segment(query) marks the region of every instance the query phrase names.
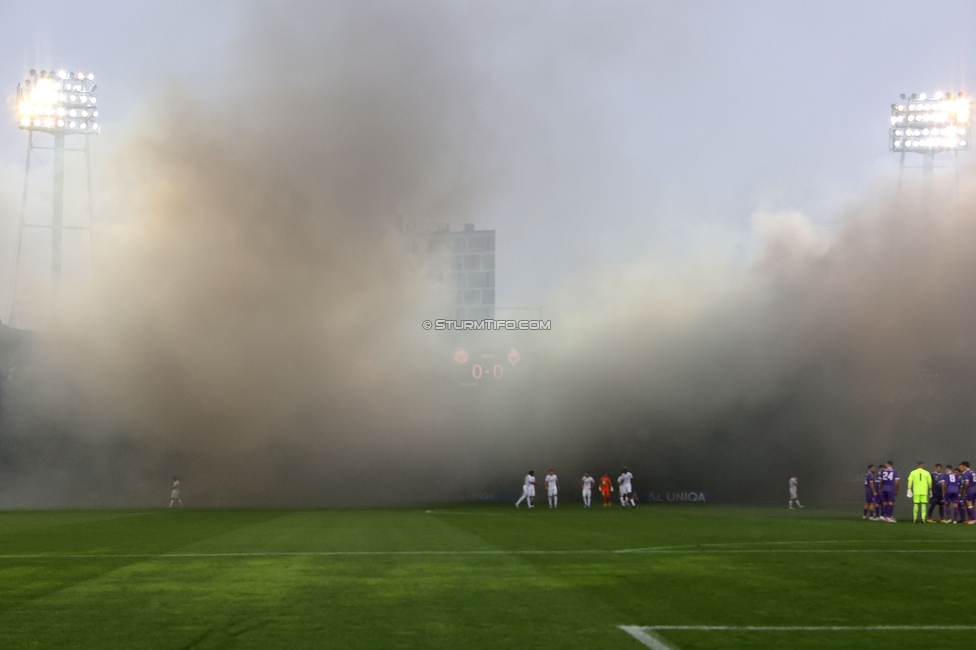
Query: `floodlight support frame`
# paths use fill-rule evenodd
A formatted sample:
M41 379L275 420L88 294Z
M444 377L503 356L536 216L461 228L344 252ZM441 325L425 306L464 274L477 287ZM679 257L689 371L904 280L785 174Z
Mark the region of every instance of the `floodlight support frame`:
M10 300L6 315L6 324L13 326L18 315L18 307L35 301L26 300L21 294L20 282L22 271L23 249L28 229L51 229L51 299L56 300L60 293L63 253L63 230L85 230L88 236L90 262L93 256L94 240L94 203L90 148L90 134L76 134L86 136L84 149L65 148L65 132L50 133L54 138L54 147L39 147L35 145L35 129L25 129L29 132L23 191L18 224L14 274ZM51 224L27 223L27 207L31 164L35 149L51 149L54 154ZM81 227L63 225L64 197L64 151L76 151L85 153L88 217L86 225Z
M18 301L17 296L21 266L21 261L26 222L26 208L28 197L30 170L34 145L33 130L29 130L26 163L21 205L18 222L15 264L10 302L6 314L6 321L8 325L12 325L12 321Z
M54 133L54 168L53 172L51 260L52 295L56 299L60 292L62 265L63 230L64 172L64 136L63 132Z
M900 151L899 170L896 191L899 195L902 189L904 169L920 169L925 184L926 202L930 199L932 191L933 175L935 167L935 156L939 153L949 153L946 151ZM958 199L959 191L959 168L958 157L959 151L955 149L952 166L954 173L954 196ZM923 156L922 164L918 166L912 166L906 165L906 153L917 153ZM939 168L949 167L948 165L944 165Z

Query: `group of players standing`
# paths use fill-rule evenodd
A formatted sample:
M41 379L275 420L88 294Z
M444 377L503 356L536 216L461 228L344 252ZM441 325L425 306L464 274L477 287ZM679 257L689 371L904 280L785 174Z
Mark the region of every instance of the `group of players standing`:
M636 495L633 490L633 474L624 466L623 471L617 479L621 506L625 508L629 505L636 508ZM536 480L534 471L529 471L524 479L522 495L515 503L517 509L523 501L527 502L529 508L533 508ZM544 479L546 485L549 507L558 509L558 477L551 468ZM611 495L614 490L611 478L605 473L598 479L598 488L601 494L604 507L609 507L613 504ZM581 483L584 508L591 508L592 489L597 480L585 471Z
M969 461L962 461L956 469L949 465L936 464L933 472L924 471L924 463L920 461L919 466L910 477L908 488L908 497L914 500L913 520L937 523L932 517L937 507L939 512L939 523L955 524L959 523L976 524L976 511L973 506L976 501L976 474L970 468ZM864 477L865 495L864 519L894 523L893 512L894 502L900 482L899 476L891 461L887 461L876 473L874 465L870 465ZM926 478L929 473L931 480L917 480L916 475ZM927 514L923 511L926 500L928 505Z

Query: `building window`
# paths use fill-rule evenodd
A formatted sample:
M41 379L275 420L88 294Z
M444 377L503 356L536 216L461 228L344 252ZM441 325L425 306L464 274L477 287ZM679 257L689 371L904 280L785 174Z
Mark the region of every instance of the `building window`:
M480 271L481 272L467 272L467 288L493 288L493 273ZM492 276L491 284L489 284L489 275Z
M481 294L480 290L476 289L472 290L469 289L464 291L463 301L465 305L477 305L481 304Z
M468 314L468 318L472 320L484 320L492 317L492 309L483 307L479 307L477 308L471 308L467 309Z
M476 254L470 254L464 256L464 270L480 270L481 266L481 256Z
M489 252L489 246L488 237L484 236L477 236L468 238L468 252L473 252L478 253Z
M495 266L495 258L493 253L489 253L481 255L481 268L488 270L494 270Z

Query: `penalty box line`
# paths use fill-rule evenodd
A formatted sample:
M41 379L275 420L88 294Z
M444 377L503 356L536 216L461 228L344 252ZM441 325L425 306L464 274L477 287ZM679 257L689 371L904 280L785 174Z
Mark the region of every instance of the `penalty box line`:
M619 626L620 629L647 647L657 650L676 650L653 632L662 631L754 632L825 632L896 631L976 631L976 626L968 625L921 625L915 626L903 625L857 626L731 626L687 625L658 625L656 626Z

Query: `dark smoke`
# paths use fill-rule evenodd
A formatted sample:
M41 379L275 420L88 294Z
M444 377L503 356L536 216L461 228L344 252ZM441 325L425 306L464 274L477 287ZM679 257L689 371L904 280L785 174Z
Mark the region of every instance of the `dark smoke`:
M466 493L517 488L524 470L557 468L567 486L585 469L595 474L629 464L640 487L708 489L724 500L777 499L791 473L823 498L859 494L849 480L867 461L957 460L972 436L976 374L976 316L971 289L976 279L976 196L922 201L914 188L868 196L830 232L818 232L796 214L756 217L757 253L744 265L704 252L596 270L568 280L545 308L552 332L464 339L421 330L425 302L433 291L417 260L403 252L402 220L463 223L512 182L531 185L533 178L516 177L505 161L527 146L512 131L542 149L552 144L552 132L527 132L515 97L504 97L478 62L472 30L485 15L467 5L359 3L255 8L252 28L239 45L240 66L227 100L210 104L175 87L166 91L172 110L146 113L114 157L111 216L117 225L99 244L98 262L86 291L61 303L53 330L32 337L29 360L13 361L0 406L0 502L8 504L152 504L166 497L170 476L180 474L187 501L196 505L277 505L389 503L456 498ZM460 386L450 354L457 344L520 348L523 360L509 382L477 389ZM554 183L547 168L538 170L541 203L572 187L575 177Z

